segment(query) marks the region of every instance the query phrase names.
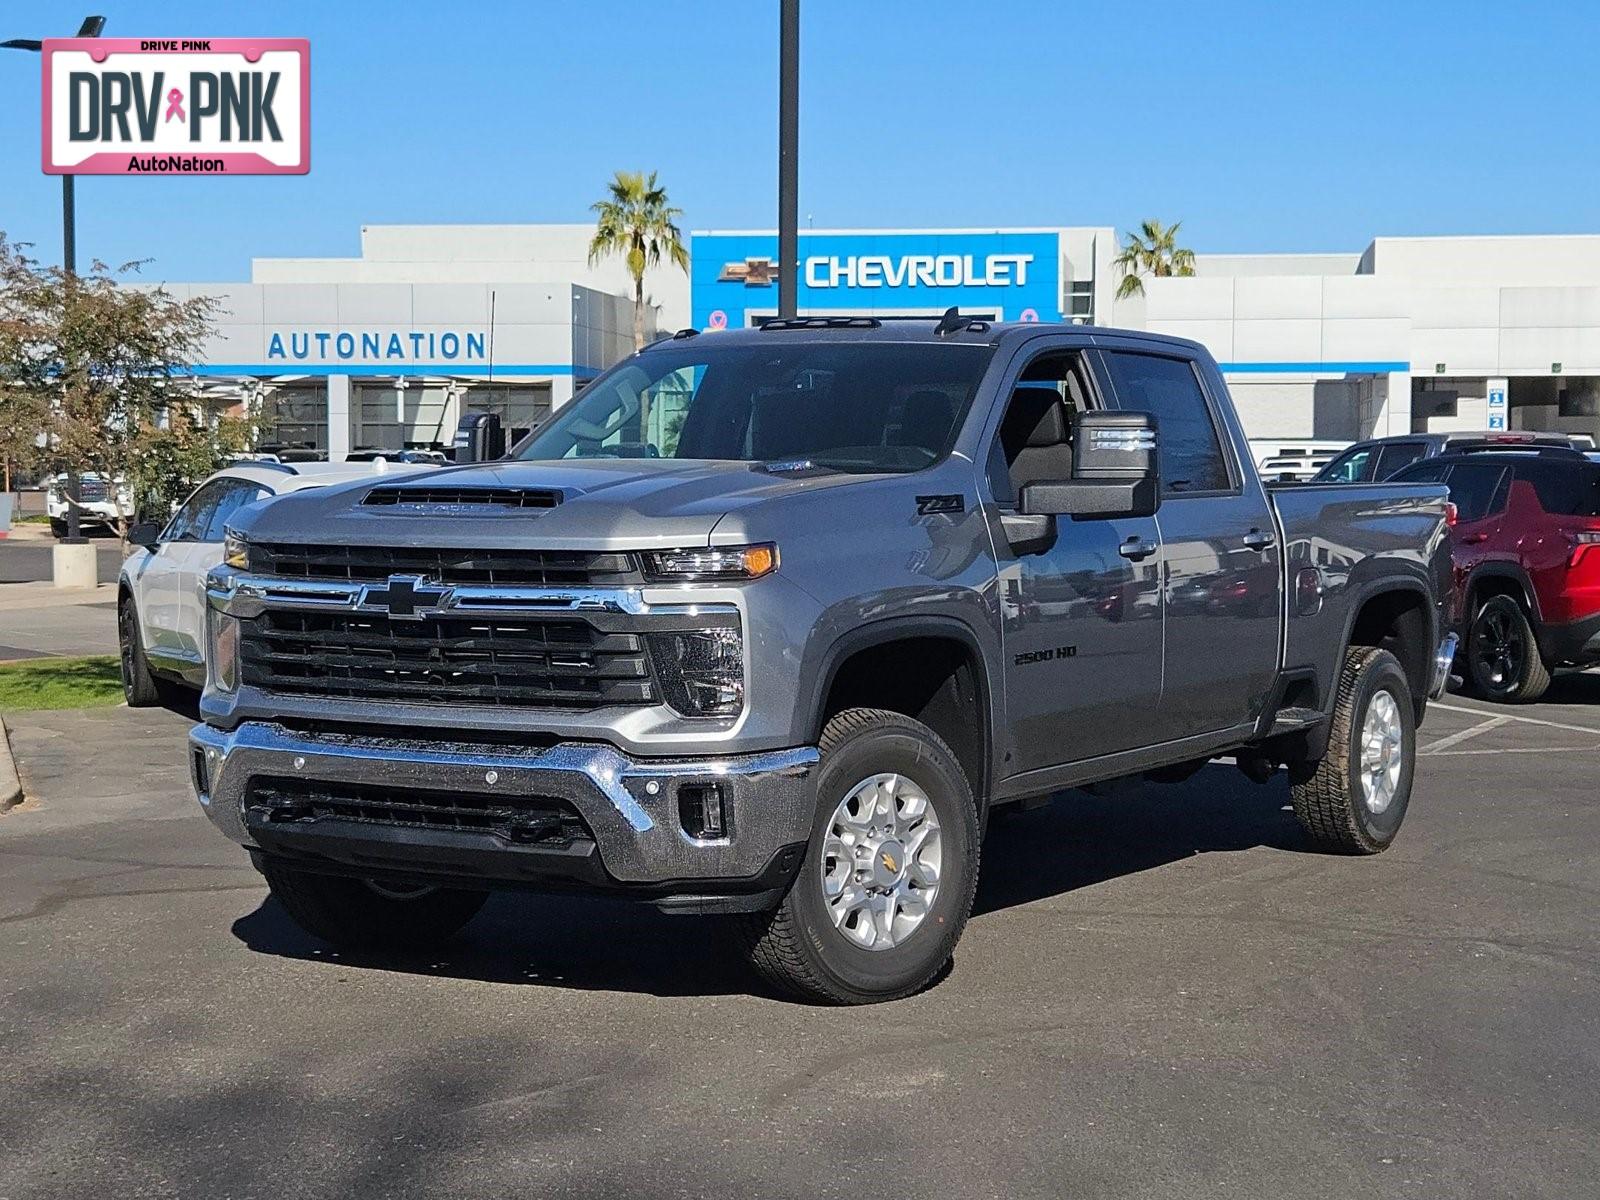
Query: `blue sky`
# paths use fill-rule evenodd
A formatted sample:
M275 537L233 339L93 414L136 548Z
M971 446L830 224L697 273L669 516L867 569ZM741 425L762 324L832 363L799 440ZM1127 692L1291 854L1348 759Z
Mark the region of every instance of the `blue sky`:
M1600 32L1600 5L1591 0L1542 3L1100 3L803 0L801 213L820 228L1111 224L1124 229L1146 216L1183 221L1187 244L1202 252L1358 250L1375 234L1600 232L1600 128L1583 62ZM616 167L658 169L690 228L765 228L775 224L777 0L389 3L84 0L68 5L13 0L0 9L0 37L71 34L87 10L107 15L106 36L309 36L312 46L312 173L307 177L236 179L89 178L78 181L79 259L153 259L146 276L179 280L247 279L250 256L356 254L361 223L580 221ZM60 183L39 173L38 59L0 51L0 230L59 257Z

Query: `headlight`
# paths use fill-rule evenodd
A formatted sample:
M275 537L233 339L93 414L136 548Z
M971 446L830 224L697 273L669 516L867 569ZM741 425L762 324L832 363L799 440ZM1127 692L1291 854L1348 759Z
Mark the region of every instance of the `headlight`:
M774 544L766 543L757 545L657 551L647 552L643 555L647 577L656 581L697 581L748 580L760 578L778 567L778 547Z
M249 562L247 541L230 530L225 533L225 545L222 565L242 569L248 568Z
M737 715L743 707L745 687L743 665L742 633L737 627L648 634L654 661L669 704L682 715L704 717Z
M209 685L216 690L225 693L236 692L239 682L239 660L240 622L237 618L210 608L207 664Z

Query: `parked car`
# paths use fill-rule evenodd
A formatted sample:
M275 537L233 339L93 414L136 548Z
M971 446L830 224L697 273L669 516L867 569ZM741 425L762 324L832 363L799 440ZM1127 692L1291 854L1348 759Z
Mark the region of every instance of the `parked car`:
M506 459L286 498L233 514L224 564L210 576L211 668L190 743L193 786L209 819L249 852L290 916L332 943L391 947L449 937L499 888L583 889L642 899L679 913L737 913L753 963L774 985L819 1001L856 1004L907 995L931 982L949 958L971 907L989 811L1078 785L1157 771L1171 779L1228 754L1255 780L1289 767L1292 803L1313 847L1376 854L1395 838L1409 802L1418 723L1454 652L1440 606L1450 584L1445 489L1437 484L1263 487L1216 362L1194 341L1077 326L992 323L949 313L940 322L808 318L661 341L605 372ZM642 413L664 386L682 405L658 441Z
M1351 444L1347 441L1330 441L1311 439L1287 439L1279 441L1252 439L1250 445L1262 478L1269 481L1310 479L1323 467L1346 449Z
M1446 453L1486 452L1547 447L1575 449L1573 437L1564 434L1523 431L1495 432L1420 433L1374 439L1356 443L1313 476L1317 482L1345 483L1352 482L1379 482L1389 479L1411 463Z
M146 522L131 527L128 538L137 548L121 565L118 599L119 636L124 692L130 706L152 705L175 699L175 691L200 689L205 677L205 577L222 559L225 523L241 508L264 498L416 468L387 464L287 464L259 461L235 463L211 476L187 498L164 526Z
M90 472L79 475L79 528L98 527L114 530L119 506L124 516L132 519L134 502L131 489L124 481L116 480L114 487L98 474ZM64 473L49 477L46 490L46 509L52 533L58 537L65 537L68 527L67 477Z
M431 449L406 449L360 448L347 454L345 458L345 462L373 462L381 459L392 462L415 463L445 466L450 461L442 451Z
M1463 645L1465 677L1480 694L1492 700L1523 703L1538 699L1550 685L1552 671L1562 666L1588 666L1600 661L1600 464L1577 452L1546 450L1535 453L1453 453L1410 466L1394 477L1396 482L1444 482L1458 511L1453 550L1457 626Z

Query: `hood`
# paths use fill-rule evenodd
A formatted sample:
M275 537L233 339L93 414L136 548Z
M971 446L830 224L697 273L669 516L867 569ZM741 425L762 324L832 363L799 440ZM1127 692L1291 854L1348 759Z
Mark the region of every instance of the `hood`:
M377 477L290 494L242 511L229 526L255 540L331 544L471 546L475 548L524 547L559 549L668 547L706 545L713 529L726 514L791 494L853 485L879 476L839 474L773 474L752 463L684 460L585 459L542 462L495 462ZM458 503L439 493L481 489L512 489L560 497L548 508ZM423 503L367 504L369 492L431 488L435 494Z

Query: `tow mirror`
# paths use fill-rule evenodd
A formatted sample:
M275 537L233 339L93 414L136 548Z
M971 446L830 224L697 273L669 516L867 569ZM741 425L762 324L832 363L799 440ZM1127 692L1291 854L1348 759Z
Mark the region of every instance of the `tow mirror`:
M129 527L127 539L131 544L153 551L159 543L160 535L160 526L152 522L139 522Z
M1079 414L1073 435L1073 477L1068 480L1031 482L1021 489L1018 508L1023 515L1069 516L1076 520L1150 516L1156 512L1160 498L1156 418L1145 412L1097 411Z

